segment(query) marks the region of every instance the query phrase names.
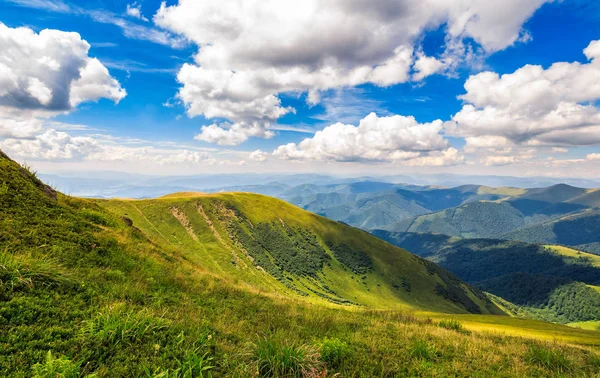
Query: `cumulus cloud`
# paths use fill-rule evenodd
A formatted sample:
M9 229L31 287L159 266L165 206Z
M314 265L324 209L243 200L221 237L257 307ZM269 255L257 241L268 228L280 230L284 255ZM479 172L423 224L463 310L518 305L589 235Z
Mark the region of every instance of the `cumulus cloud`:
M37 135L32 139L14 139L10 138L0 142L3 151L16 158L50 160L76 159L80 159L100 150L99 144L92 137L74 137L66 133L51 129L47 129L42 133Z
M448 132L453 135L467 137L467 142L472 138L503 138L515 144L540 145L590 145L600 143L600 110L594 104L600 97L600 86L590 84L600 82L600 41L592 41L584 51L589 63L574 63L561 62L555 63L547 69L534 65L527 65L510 74L500 75L493 72L484 72L470 77L465 84L466 94L460 96L466 103L447 126Z
M259 137L269 139L275 135L273 131L267 130L260 124L256 122L251 124L240 122L241 123L230 124L226 123L218 124L212 124L208 126L203 126L200 133L193 138L199 141L219 144L217 145L228 146L237 145L245 141L250 137Z
M249 159L255 161L259 162L263 162L266 161L269 155L267 152L263 152L263 151L259 149L254 151L249 154Z
M0 113L20 113L32 111L49 115L69 111L82 102L106 98L117 102L126 96L126 92L99 61L88 56L89 45L79 34L47 29L37 33L28 28L10 28L0 22Z
M184 64L177 77L182 86L178 95L185 105L189 116L203 115L208 118L221 118L252 127L258 124L266 130L270 123L292 110L282 105L277 95L286 92L308 92L307 100L311 106L319 102L319 91L335 88L352 87L367 83L384 86L422 79L429 75L440 72L450 63L416 53L415 43L426 30L445 24L448 40L458 46L465 37L476 41L487 54L514 44L522 34L522 25L545 0L509 0L498 4L479 0L426 1L416 0L339 1L309 0L300 2L275 0L235 0L224 4L220 2L180 0L178 4L167 6L164 2L153 19L157 25L184 36L200 46L194 64Z
M443 123L440 119L430 123L420 124L412 117L406 117L398 115L386 117L378 117L375 113L371 113L360 121L358 126L347 124L337 123L329 126L318 132L311 138L307 138L298 144L292 143L280 146L272 154L281 159L292 160L327 161L385 161L402 160L418 158L429 152L447 150L448 143L441 134Z
M88 56L89 45L79 34L47 29L36 33L28 28L10 28L0 22L0 148L16 158L44 160L74 160L81 159L101 151L102 147L94 138L87 136L74 136L54 128L58 123L47 122L48 118L73 111L81 103L106 98L117 103L126 96L126 92L97 59Z
M591 153L586 156L586 160L600 160L600 153Z
M6 118L0 117L0 138L10 138L29 139L40 133L44 128L44 122L38 118L20 119Z

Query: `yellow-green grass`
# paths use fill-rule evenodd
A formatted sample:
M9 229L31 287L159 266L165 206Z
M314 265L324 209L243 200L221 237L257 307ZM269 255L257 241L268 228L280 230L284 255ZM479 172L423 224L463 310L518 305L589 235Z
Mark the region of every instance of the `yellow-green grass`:
M206 206L212 201L223 201L234 204L254 222L262 222L278 218L287 223L309 228L318 235L330 238L343 238L358 246L365 243L364 232L334 222L272 198L248 193L230 193L208 194L185 193L149 200L123 201L99 201L101 205L114 212L132 218L136 226L140 228L156 242L182 247L188 257L214 274L243 287L256 289L275 298L282 298L293 294L263 271L253 269L252 262L248 260L245 269L231 266L229 255L223 253L223 247L213 236L206 222L195 214L198 201ZM325 265L322 277L327 286L334 288L337 295L373 309L389 309L405 311L416 311L417 317L444 318L457 319L469 330L544 340L590 345L600 345L600 332L576 330L570 327L538 321L513 318L506 316L472 315L461 313L451 306L438 304L432 313L428 301L435 299L429 292L410 292L413 297L399 295L389 288L380 275L370 274L364 281L335 261L331 267ZM180 208L186 215L203 245L198 247L186 230L174 218L167 209L174 206ZM333 308L343 307L347 311L363 311L361 307L337 305L310 293L307 297L297 300ZM391 269L406 262L400 258L395 261L385 254L381 262L382 270ZM388 245L376 239L369 239L369 250L389 249ZM307 278L299 278L297 284L317 290L320 286ZM226 239L226 231L215 220L213 224ZM422 281L428 279L424 274ZM205 255L205 250L212 259Z
M295 287L306 293L306 300L318 303L328 302L315 292L373 308L428 310L452 313L466 313L465 309L453 302L440 297L436 292L436 285L442 283L439 278L426 270L422 260L407 252L382 241L362 231L305 211L288 203L270 197L247 193L222 193L214 194L192 193L177 193L156 199L146 200L97 200L98 204L115 213L127 217L155 243L180 248L186 256L207 271L253 288L283 295L293 295L292 291L261 269L257 269L254 264L231 238L222 221L208 210L220 203L232 205L248 218L251 224L266 222L282 222L290 226L308 230L317 236L323 245L329 242L346 244L368 253L376 266L373 272L357 275L332 257L330 264L324 266L318 282L304 277L294 278ZM392 285L400 286L401 277L405 277L411 284L410 292ZM485 311L486 302L474 295L469 295L470 299ZM173 214L173 207L181 213L187 228ZM208 221L198 209L200 205L203 209ZM498 309L492 306L491 311L501 313ZM323 289L326 285L335 295ZM471 291L469 287L464 286L466 292ZM232 265L232 260L239 262Z
M555 245L546 245L546 247L559 254L570 257L590 259L589 260L591 264L596 267L600 267L600 256L593 254L581 251L571 248L563 246Z
M557 341L565 343L579 344L600 347L600 333L596 329L590 328L578 329L574 330L570 326L529 319L522 319L508 316L472 315L467 315L459 314L450 316L446 314L432 313L424 313L420 315L429 317L435 320L444 319L453 319L458 321L468 330L479 332L485 332L498 335L511 336L536 339L548 341Z
M569 323L568 325L572 327L578 328L586 330L600 331L600 321L585 321L583 322L577 322Z
M483 195L484 194L490 194L503 195L509 197L517 197L524 194L528 191L522 188L506 187L494 187L482 186L478 188L477 194Z

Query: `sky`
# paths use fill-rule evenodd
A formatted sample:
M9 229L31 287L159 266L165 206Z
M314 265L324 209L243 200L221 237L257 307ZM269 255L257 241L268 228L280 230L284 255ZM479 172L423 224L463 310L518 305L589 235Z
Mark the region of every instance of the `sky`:
M439 173L600 178L600 4L596 1L488 0L241 0L117 1L1 0L0 5L0 150L44 173L111 171L164 175L254 172L313 172L346 175L418 173Z

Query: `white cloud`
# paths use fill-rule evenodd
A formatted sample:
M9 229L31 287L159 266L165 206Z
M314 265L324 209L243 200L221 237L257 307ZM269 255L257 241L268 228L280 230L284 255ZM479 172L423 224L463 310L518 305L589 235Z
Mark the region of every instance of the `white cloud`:
M141 11L141 5L136 2L135 2L131 4L127 4L126 10L126 14L131 17L145 21L149 20L145 17L144 17Z
M443 151L433 151L427 155L418 157L413 159L410 159L402 163L408 166L427 166L436 167L458 165L463 163L465 159L464 156L456 149L451 147Z
M600 160L600 153L591 153L586 156L586 160Z
M74 137L66 133L57 131L52 129L48 129L42 133L37 135L32 139L7 139L0 142L0 145L3 151L16 158L31 159L53 160L70 159L80 159L100 149L100 147L94 139L89 137Z
M590 61L584 64L576 62L572 63L559 62L546 69L540 66L527 65L510 74L500 75L493 72L484 72L470 77L465 84L466 94L460 96L466 103L447 126L448 132L453 135L467 137L496 137L505 138L516 144L543 145L590 145L600 143L600 110L594 104L600 97L600 86L589 84L600 82L600 41L593 41L583 52Z
M102 97L117 102L127 94L121 87L118 82L111 77L108 71L99 61L88 56L89 45L79 34L47 29L37 33L28 28L10 28L0 22L0 85L0 114L35 111L39 113L54 114L72 110L75 105L85 101L94 101Z
M329 126L318 132L311 138L307 138L298 144L292 143L278 147L272 154L280 159L297 160L334 161L356 161L365 160L369 161L390 160L402 160L419 157L424 153L431 151L441 151L447 149L448 143L441 134L443 123L439 119L430 123L420 124L412 117L406 117L398 115L386 117L378 117L374 112L360 121L359 126L337 123Z
M33 138L43 130L43 121L36 118L20 119L6 118L0 117L0 139L5 138L15 138L24 139Z
M249 154L249 159L255 161L259 162L263 162L266 161L269 155L267 152L263 152L263 151L259 149L254 151Z
M120 87L119 83L115 79L111 77L106 67L102 65L98 59L94 58L88 60L86 65L81 69L79 78L72 83L70 97L71 95L71 106L75 107L82 102L87 101L95 101L101 98L106 98L111 99L116 103L126 96L126 91Z
M200 46L194 64L185 64L177 76L182 86L178 95L185 105L189 116L203 115L208 118L222 118L254 128L257 122L266 130L274 120L293 110L282 105L277 95L286 92L309 92L308 101L311 106L319 101L318 93L323 90L355 86L370 83L380 86L388 86L412 80L418 80L456 64L447 56L445 62L414 53L416 41L427 30L445 24L450 46L463 46L463 38L470 38L478 42L487 54L514 44L522 33L522 25L545 0L509 0L498 4L480 0L425 1L417 0L335 1L325 0L289 1L279 0L234 0L227 3L181 0L177 5L167 6L164 2L153 19L157 25L184 36Z
M414 64L414 68L415 72L412 77L414 81L419 81L425 78L443 70L446 65L441 61L433 57L427 57L422 53L418 53L417 56L418 57Z
M518 163L525 160L529 160L533 158L533 156L529 155L517 156L519 155L508 155L510 156L502 155L490 155L482 158L480 162L486 166L500 166L513 164Z
M215 124L212 124L208 126L202 126L201 133L196 135L194 139L211 143L215 143L219 145L226 146L238 145L246 140L250 137L259 137L269 139L275 135L273 131L267 130L260 124L256 122L251 124L247 124L243 122L233 124L223 123L219 125Z

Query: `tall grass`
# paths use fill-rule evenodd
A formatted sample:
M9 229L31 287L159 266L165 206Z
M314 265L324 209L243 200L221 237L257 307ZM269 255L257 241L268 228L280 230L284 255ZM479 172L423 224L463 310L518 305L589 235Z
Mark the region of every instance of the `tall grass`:
M252 349L252 367L255 373L262 377L274 377L307 378L323 376L323 366L319 359L320 355L317 349L309 345L298 345L294 341L288 340L282 341L277 336L271 335L267 335L253 344Z
M48 350L44 362L33 365L33 378L80 378L80 363L75 363L64 357L57 358L53 356L51 351ZM88 375L87 378L91 378L93 377Z
M22 254L16 255L5 250L0 252L0 291L17 291L37 286L46 287L52 287L62 285L70 285L74 283L55 260L47 256L35 257L31 254Z
M543 345L536 343L532 343L528 349L525 357L528 362L538 365L558 373L565 373L572 369L572 363L565 355L561 349L551 349Z
M85 322L82 335L90 339L95 339L99 341L103 344L114 345L121 343L131 343L153 337L154 335L167 328L168 322L166 319L153 316L147 310L135 311L126 309L124 304L119 304L109 307L101 312L93 319Z

